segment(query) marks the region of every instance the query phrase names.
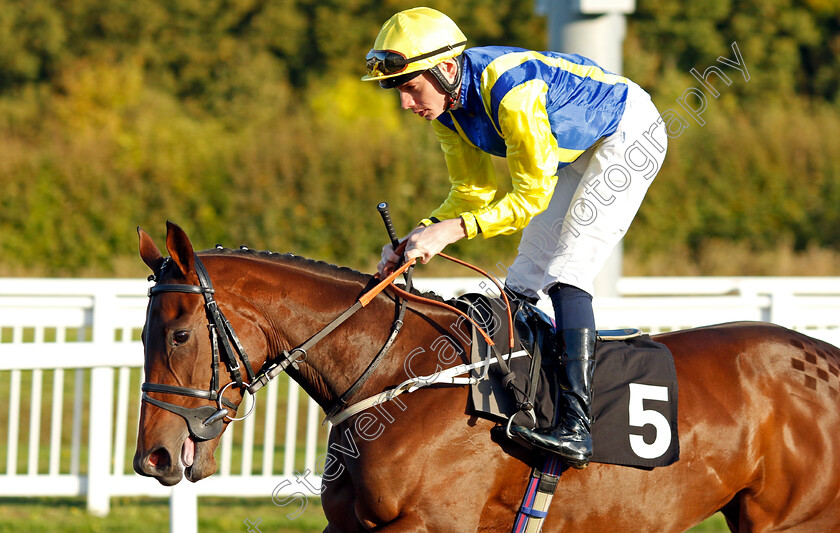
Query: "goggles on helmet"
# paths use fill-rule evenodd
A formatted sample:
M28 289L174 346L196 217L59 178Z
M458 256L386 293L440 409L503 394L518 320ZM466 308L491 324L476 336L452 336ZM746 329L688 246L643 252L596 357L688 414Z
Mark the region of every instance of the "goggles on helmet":
M396 74L405 70L410 63L426 59L445 52L466 44L467 40L451 45L447 45L436 50L410 58L406 58L405 55L399 52L390 50L370 50L366 57L366 66L369 76L390 76Z

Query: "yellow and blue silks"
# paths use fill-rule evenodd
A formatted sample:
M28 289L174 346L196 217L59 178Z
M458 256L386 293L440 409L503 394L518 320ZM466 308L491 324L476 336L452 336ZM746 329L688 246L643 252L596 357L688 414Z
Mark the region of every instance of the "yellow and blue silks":
M435 219L464 218L469 239L481 232L485 237L512 233L526 226L532 217L546 209L551 198L558 169L571 163L600 139L614 132L623 114L627 93L627 78L607 72L586 57L552 52L538 52L510 47L482 47L467 49L464 53L462 86L457 107L438 117L433 126L444 153L450 176L451 189L445 201L423 223L430 224ZM513 190L494 203L497 185L489 155L507 157Z

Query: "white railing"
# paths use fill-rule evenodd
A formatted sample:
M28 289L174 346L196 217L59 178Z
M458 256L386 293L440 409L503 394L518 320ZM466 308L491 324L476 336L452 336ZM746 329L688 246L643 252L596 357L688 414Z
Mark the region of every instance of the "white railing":
M133 473L131 465L135 445L142 373L142 348L138 338L145 319L147 281L118 280L0 279L0 402L7 402L7 411L0 410L0 496L86 496L90 513L107 514L111 496L169 496L173 531L196 531L197 496L287 497L304 491L299 473L314 473L326 445L327 428L321 426L321 409L311 400L300 401L300 389L284 376L271 384L258 397L254 416L227 429L217 454L218 473L196 484L183 482L170 489ZM638 327L651 333L738 320L768 320L840 345L840 278L622 278L618 286L620 298L595 298L596 319L600 328ZM487 292L488 283L476 278L417 279L416 286L449 297L465 292ZM308 474L309 493L316 495L321 478Z
M791 328L840 346L840 277L635 277L619 279L617 286L619 297L596 297L593 302L597 326L602 329L634 327L649 333L656 333L734 321L767 321ZM470 278L416 280L415 286L424 290L434 290L443 296L450 297L465 292L488 292L493 285L485 280ZM540 308L553 316L550 301L544 297L539 304Z
M143 357L140 333L144 322L148 283L141 281L101 280L4 279L0 281L0 400L9 406L0 422L0 464L0 496L86 496L88 511L100 515L108 514L111 496L170 496L172 531L195 531L197 496L283 497L302 492L297 473L315 472L319 453L325 449L328 428L322 428L319 407L312 400L300 402L300 388L283 376L272 382L258 396L254 414L240 424L232 424L224 434L217 455L219 473L197 484L183 482L169 489L152 479L135 475L131 465L136 439ZM319 476L306 476L310 493L321 487ZM303 458L295 456L298 449L304 449ZM278 409L285 411L278 421Z
M669 331L732 321L753 320L772 322L840 346L840 277L795 278L791 277L720 277L698 278L661 277L657 278L622 278L617 285L620 298L595 300L596 317L599 327L617 327L624 323L651 332Z

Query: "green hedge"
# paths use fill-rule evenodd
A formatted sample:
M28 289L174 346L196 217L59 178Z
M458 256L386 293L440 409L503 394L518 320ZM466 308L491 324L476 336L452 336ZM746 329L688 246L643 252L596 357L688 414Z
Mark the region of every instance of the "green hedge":
M411 3L399 1L196 2L189 0L158 2L32 0L24 9L19 2L0 0L0 159L0 275L80 275L135 276L144 270L137 257L135 226L141 225L161 242L165 219L183 225L200 249L219 243L288 251L370 271L386 238L373 206L386 200L402 233L441 201L448 188L442 157L427 124L400 109L395 95L359 81L362 59L382 20ZM702 11L673 0L641 1L628 29L625 72L651 91L660 109L679 108L676 101L686 88L699 85L688 70L702 71L720 56L732 57L731 42L737 42L751 76L748 83L734 70L731 86L717 84L722 97L709 100L704 127L695 123L670 143L667 160L626 240L627 249L636 254L688 249L698 253L709 240L741 242L753 250L774 248L781 242L796 249L840 247L838 216L840 154L834 148L840 129L838 54L825 51L839 49L837 1L710 2ZM545 48L545 22L527 1L483 2L429 2L454 16L474 44L514 44ZM460 243L451 251L489 267L514 256L517 236Z

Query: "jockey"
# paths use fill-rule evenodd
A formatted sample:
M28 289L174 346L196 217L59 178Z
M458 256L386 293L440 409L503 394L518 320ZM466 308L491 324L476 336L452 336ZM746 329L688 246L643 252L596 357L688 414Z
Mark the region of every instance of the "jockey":
M499 46L466 48L467 39L454 22L444 14L429 8L416 8L397 13L384 24L366 58L367 75L361 80L378 81L381 87L398 89L401 105L430 122L444 152L451 188L444 202L406 236L405 260L416 258L425 263L451 243L463 238L486 237L523 230L517 256L507 273L506 290L533 303L544 293L550 298L555 312L559 353L563 364L558 366L558 414L553 428L537 430L515 425L510 431L535 446L560 455L573 467L585 468L591 455L591 405L596 333L592 301L594 278L628 228L665 156L666 140L662 121L648 94L631 80L608 72L583 56ZM513 189L499 199L491 155L506 157ZM387 243L377 269L384 275L393 271L401 259Z

